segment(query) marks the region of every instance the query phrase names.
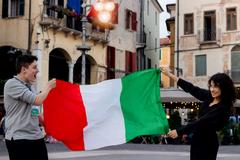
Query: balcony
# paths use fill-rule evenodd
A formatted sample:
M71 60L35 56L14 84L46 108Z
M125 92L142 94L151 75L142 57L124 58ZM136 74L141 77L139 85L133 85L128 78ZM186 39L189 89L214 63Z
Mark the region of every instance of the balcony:
M136 42L137 48L142 48L146 47L146 33L145 32L139 33L141 32L137 32L136 35Z
M65 33L66 37L69 35L74 36L74 38L81 37L82 37L82 26L80 18L82 18L79 16L73 17L66 15L61 15L61 18L58 17L59 13L57 12L59 8L60 7L53 9L53 8L58 6L48 6L48 9L50 9L50 11L48 11L48 14L43 14L42 19L40 22L40 24L44 30L51 29L52 29L54 33L61 32ZM87 37L90 41L91 40L105 44L106 43L108 43L108 35L107 31L105 31L94 28L94 26L92 23L88 22L86 26Z
M219 43L221 36L221 30L219 29L216 30L205 28L206 29L198 30L198 37L200 45L209 44L217 44L218 41Z

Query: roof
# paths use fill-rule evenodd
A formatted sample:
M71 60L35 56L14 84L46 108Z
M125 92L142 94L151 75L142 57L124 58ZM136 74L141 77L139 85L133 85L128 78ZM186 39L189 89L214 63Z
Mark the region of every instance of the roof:
M169 8L172 7L176 6L176 3L171 3L173 4L168 4L166 5L167 11L168 12L170 13L171 9Z
M167 45L171 44L171 40L168 38L161 38L160 41L160 45Z
M176 88L172 88L166 89L162 88L160 89L160 93L161 101L164 102L200 102L200 101L188 93L187 93L184 91L180 89Z
M152 1L153 3L157 8L160 13L163 12L163 9L159 3L158 0L154 0Z

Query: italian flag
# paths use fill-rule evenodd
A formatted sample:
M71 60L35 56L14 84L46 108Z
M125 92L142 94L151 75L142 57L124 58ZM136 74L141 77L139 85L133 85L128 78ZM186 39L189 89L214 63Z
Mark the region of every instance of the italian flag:
M166 134L168 130L168 124L165 113L160 100L160 70L156 69L151 69L133 73L120 79L107 80L94 85L79 85L57 80L57 86L50 93L44 103L44 117L46 133L63 142L70 150L90 150L112 145L123 144L133 139L138 136L145 135L153 135Z

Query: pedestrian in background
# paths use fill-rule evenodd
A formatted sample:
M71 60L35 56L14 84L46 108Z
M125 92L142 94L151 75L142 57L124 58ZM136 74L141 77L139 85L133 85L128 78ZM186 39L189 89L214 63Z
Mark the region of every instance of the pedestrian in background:
M190 94L198 99L203 102L199 109L199 114L197 120L187 125L177 129L169 132L168 136L172 138L176 138L184 134L188 134L193 133L191 144L190 157L191 160L216 160L218 150L219 146L218 139L216 132L223 128L225 123L228 121L230 115L230 111L236 98L235 88L234 87L233 82L229 76L223 73L218 73L214 75L210 78L208 82L208 86L209 90L202 89L174 75L170 72L168 68L160 68L163 74L164 74L177 82L177 85L181 87L185 92L189 92Z
M48 156L46 146L43 137L43 135L40 129L38 116L39 114L39 110L38 106L42 104L45 99L52 88L53 89L56 85L56 80L54 79L49 81L46 86L41 93L37 94L32 86L33 83L36 82L36 76L39 71L37 67L37 57L30 55L22 55L17 58L16 67L17 75L10 79L5 83L4 90L4 106L6 111L5 120L5 139L7 148L9 155L10 160L48 160Z

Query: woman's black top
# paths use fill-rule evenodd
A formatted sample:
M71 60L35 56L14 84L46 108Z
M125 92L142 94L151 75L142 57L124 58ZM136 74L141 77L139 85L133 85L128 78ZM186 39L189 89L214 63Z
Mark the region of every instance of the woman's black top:
M202 104L199 109L198 119L195 121L181 128L177 129L177 132L179 135L184 134L194 133L196 134L200 132L215 132L221 129L227 121L229 116L229 108L231 107L226 106L223 104L221 102L212 106L209 106L212 100L211 95L209 90L202 89L193 85L190 83L182 79L178 79L178 86L180 86L184 91L189 93L196 98L201 101L202 101Z

